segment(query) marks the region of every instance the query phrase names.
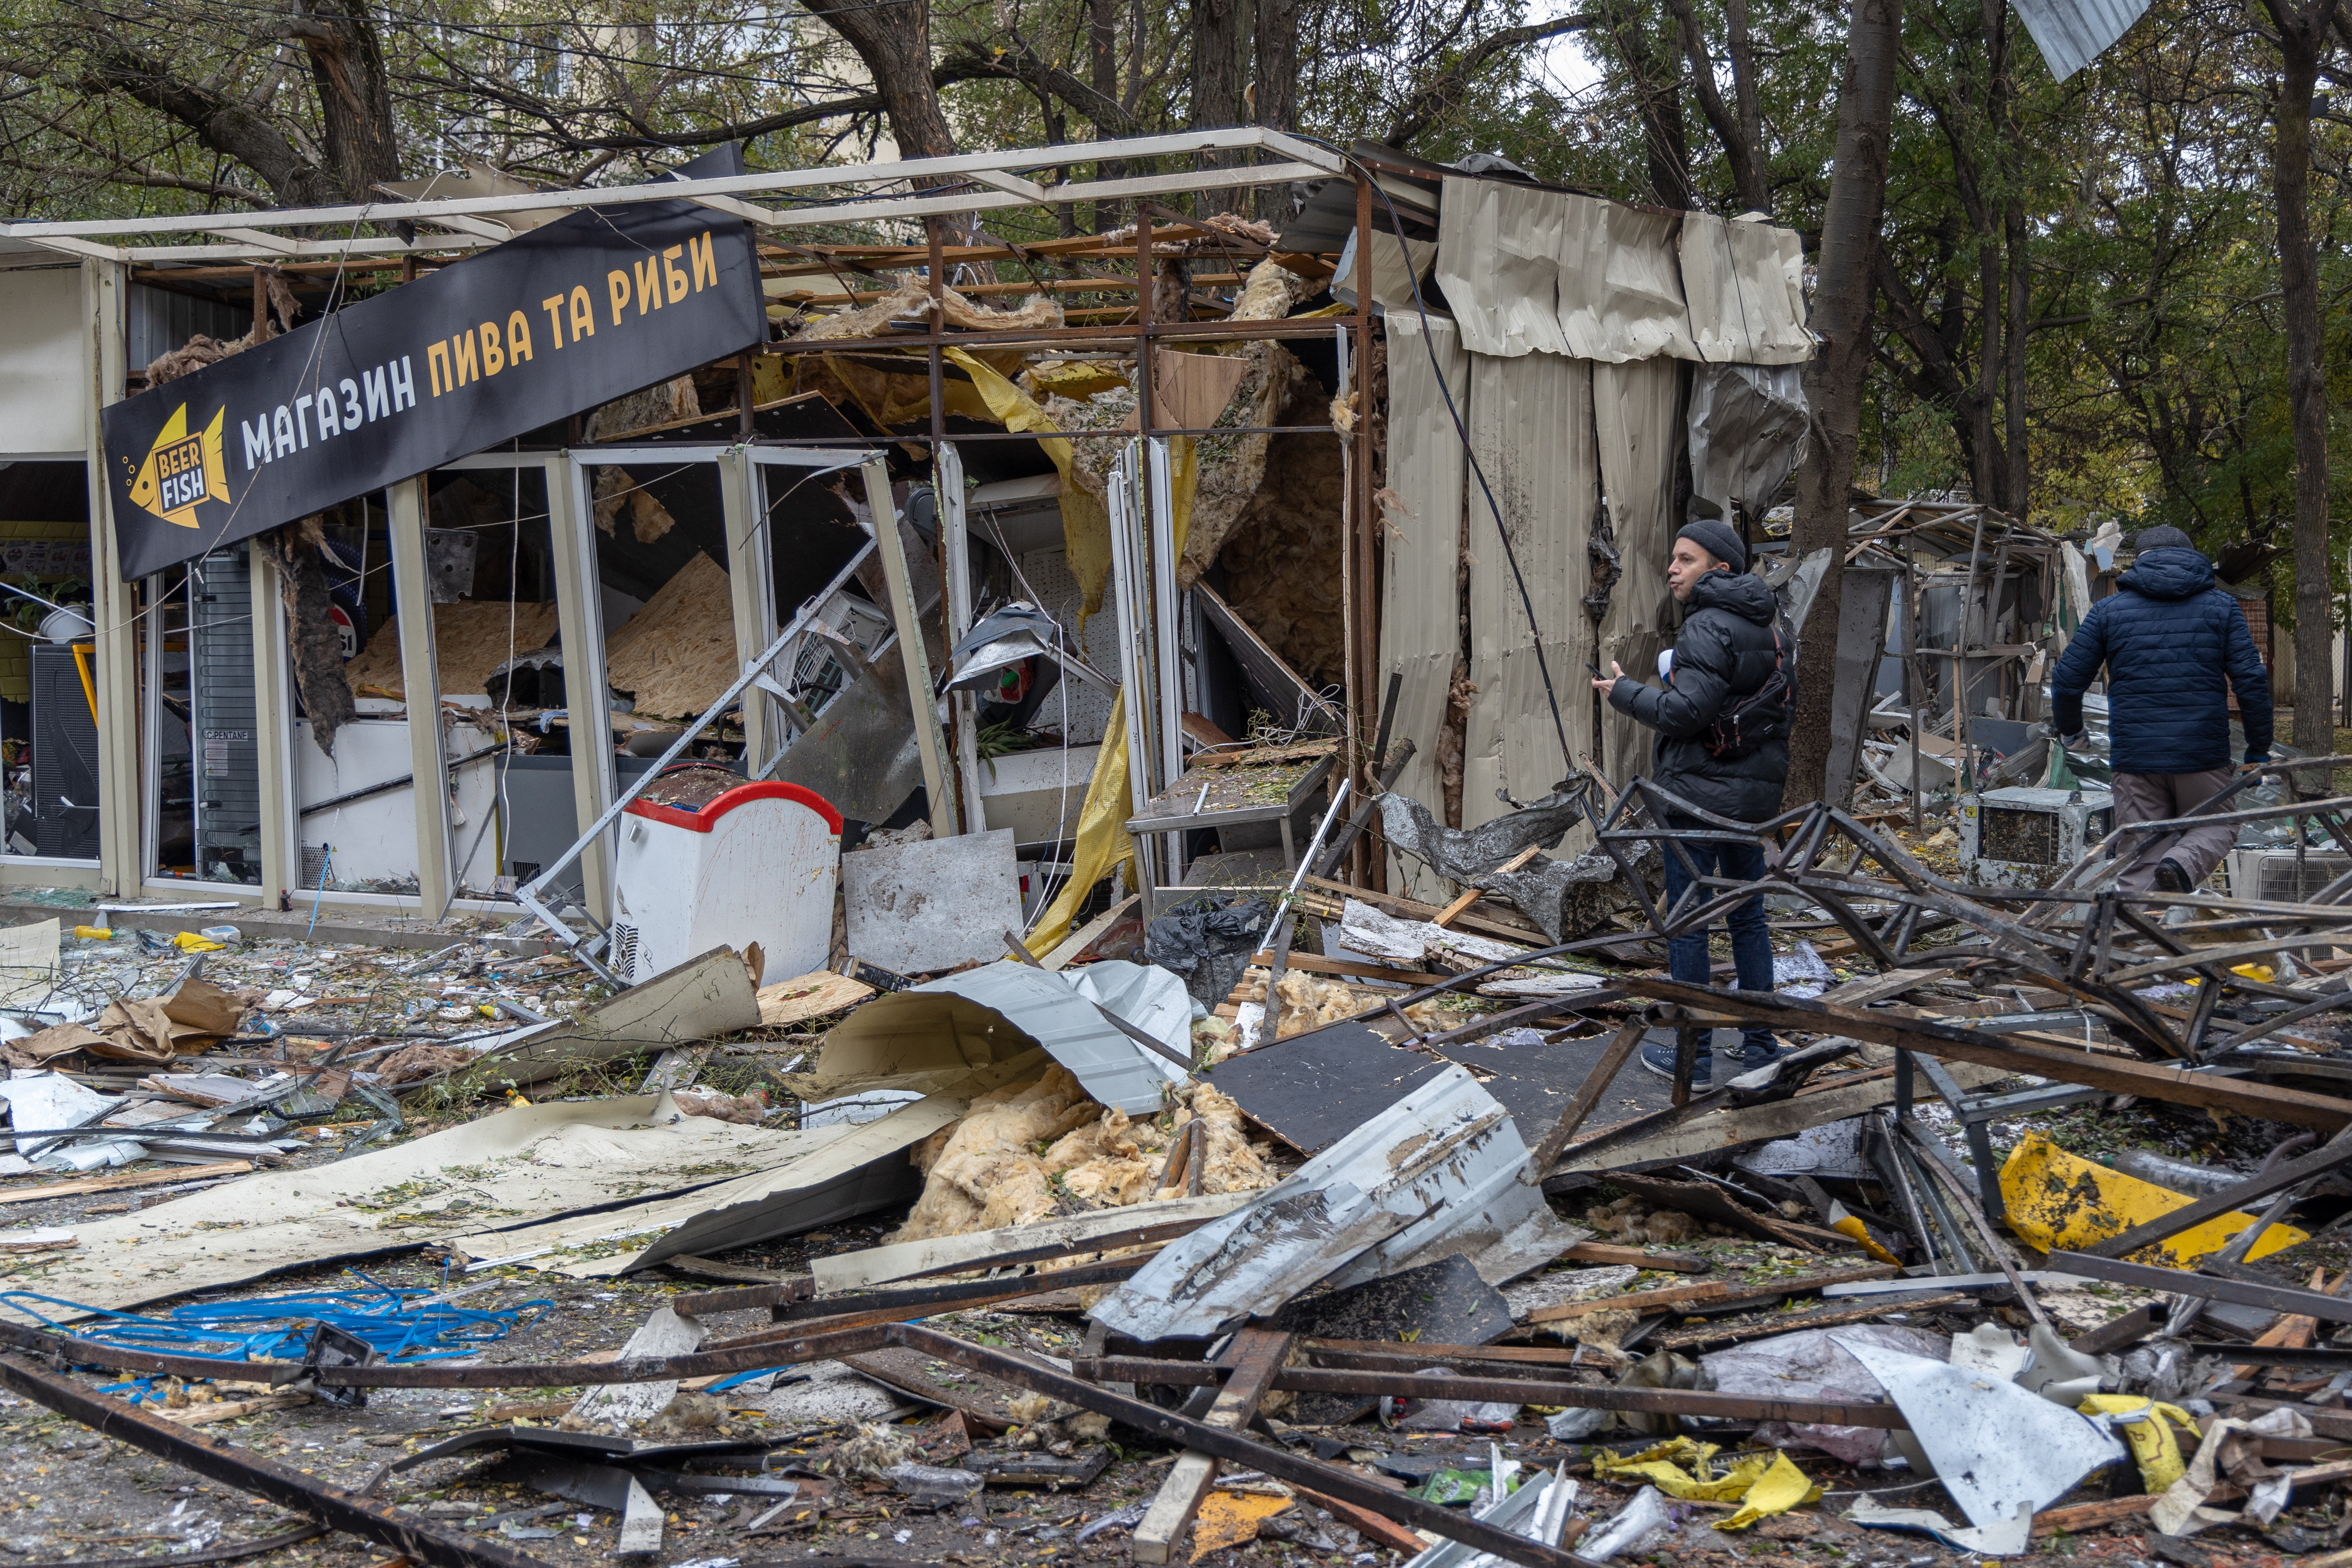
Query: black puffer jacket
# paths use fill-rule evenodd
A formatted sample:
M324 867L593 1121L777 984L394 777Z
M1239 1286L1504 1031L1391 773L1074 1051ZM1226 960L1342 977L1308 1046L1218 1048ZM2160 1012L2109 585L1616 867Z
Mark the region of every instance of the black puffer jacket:
M2052 685L2053 721L2063 736L2083 729L2083 694L2104 663L2106 668L2112 768L2117 772L2158 775L2210 771L2230 767L2228 688L2234 688L2246 739L2245 761L2267 758L2274 734L2269 677L2235 598L2217 588L2210 561L2192 549L2159 548L2142 552L2112 595L2091 607L2056 668Z
M1629 676L1617 681L1610 692L1610 705L1658 731L1652 778L1659 787L1700 808L1736 821L1760 821L1779 812L1789 764L1785 713L1777 732L1754 751L1734 759L1719 759L1708 751L1705 735L1726 706L1761 688L1774 669L1777 602L1761 578L1717 570L1706 575L1694 586L1677 639L1667 686L1651 687Z

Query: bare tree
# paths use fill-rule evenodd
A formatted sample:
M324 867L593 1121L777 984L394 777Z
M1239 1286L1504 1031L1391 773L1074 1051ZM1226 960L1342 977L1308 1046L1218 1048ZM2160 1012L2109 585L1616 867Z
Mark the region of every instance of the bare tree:
M2288 393L2295 468L2293 522L2295 684L2294 740L2317 754L2333 748L2332 606L2326 385L2321 362L2323 341L2317 259L2309 217L2313 95L2332 31L2344 24L2338 0L2262 0L2273 26L2283 68L2272 106L2274 131L2272 175L2288 373Z

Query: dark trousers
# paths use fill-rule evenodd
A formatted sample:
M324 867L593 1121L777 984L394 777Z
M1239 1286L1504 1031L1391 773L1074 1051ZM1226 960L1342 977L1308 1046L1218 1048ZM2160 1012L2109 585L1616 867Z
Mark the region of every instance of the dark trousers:
M1734 907L1727 918L1738 988L1769 993L1773 989L1773 962L1763 896L1759 895ZM1716 875L1739 882L1756 881L1765 873L1760 845L1685 841L1680 846L1700 875ZM1669 972L1676 982L1704 986L1711 983L1707 929L1703 927L1669 938ZM1671 909L1693 883L1680 856L1671 845L1666 850L1664 868L1667 907ZM1777 1045L1772 1030L1759 1028L1743 1030L1743 1051L1749 1054L1769 1054ZM1682 831L1703 831L1705 825L1691 818L1668 818L1668 827ZM1693 896L1701 903L1715 894L1703 887Z

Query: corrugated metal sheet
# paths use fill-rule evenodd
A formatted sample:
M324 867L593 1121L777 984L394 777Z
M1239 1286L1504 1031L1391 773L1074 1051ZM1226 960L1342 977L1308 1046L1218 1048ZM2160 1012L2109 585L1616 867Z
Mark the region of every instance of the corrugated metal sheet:
M1162 1086L1185 1076L1181 1068L1129 1040L1062 975L1009 962L986 965L872 999L830 1033L815 1068L821 1077L897 1077L987 1065L1038 1045L1071 1071L1097 1101L1134 1114L1157 1113L1163 1103Z
M1654 680L1657 654L1678 622L1663 571L1679 522L1673 507L1675 477L1684 443L1676 411L1680 368L1672 360L1594 366L1594 400L1602 483L1622 571L1601 622L1599 665L1605 670L1613 659L1636 678ZM1610 778L1620 780L1649 768L1654 731L1611 707L1602 717L1601 764Z
M1591 363L1549 353L1511 359L1472 356L1470 431L1478 460L1499 507L1544 640L1544 655L1571 753L1589 754L1593 747L1592 705L1583 666L1596 650L1592 624L1580 601L1591 583L1588 543L1598 495ZM1471 681L1477 686L1465 733L1461 827L1474 827L1510 810L1496 791L1522 800L1539 796L1575 770L1575 758L1562 755L1535 651L1535 634L1484 497L1475 491L1469 504Z
M1594 198L1566 196L1567 211L1559 279L1559 312L1569 352L1573 356L1612 363L1655 357L1696 359L1675 247L1680 218L1672 213L1651 212Z
M1472 352L1509 357L1539 351L1557 354L1568 351L1558 308L1558 282L1566 217L1565 198L1559 193L1506 183L1448 178L1441 213L1437 275L1448 300L1456 306L1463 344Z
M1805 307L1801 289L1802 251L1797 234L1759 221L1727 221L1706 213L1684 214L1680 246L1681 272L1697 357L1710 362L1790 364L1811 359L1811 338L1804 327Z
M166 352L183 346L199 333L225 341L244 337L251 330L251 309L134 283L126 293L127 365L139 371Z
M1213 1335L1251 1316L1267 1314L1327 1276L1352 1283L1460 1251L1491 1285L1546 1261L1585 1236L1552 1217L1537 1186L1517 1180L1529 1157L1527 1144L1499 1104L1459 1065L1450 1066L1244 1207L1172 1243L1089 1313L1110 1329L1140 1339Z
M2147 10L2146 0L2018 0L2018 9L2054 78L2062 82L2117 41Z
M1425 335L1418 313L1400 309L1386 318L1390 393L1388 486L1399 497L1403 513L1384 528L1379 691L1391 672L1403 674L1391 739L1412 738L1417 749L1395 787L1442 811L1438 741L1459 638L1456 565L1461 546L1466 468L1461 442L1439 386L1439 370L1431 364L1431 349L1465 420L1469 416L1468 361L1452 318L1430 316ZM1441 903L1448 895L1443 883L1420 862L1391 855L1391 884L1417 898Z
M1663 356L1717 362L1792 363L1811 358L1811 341L1803 328L1801 241L1795 232L1759 222L1729 222L1707 214L1654 214L1601 200L1497 182L1450 177L1445 182L1435 271L1470 351L1508 358L1546 351L1611 363Z

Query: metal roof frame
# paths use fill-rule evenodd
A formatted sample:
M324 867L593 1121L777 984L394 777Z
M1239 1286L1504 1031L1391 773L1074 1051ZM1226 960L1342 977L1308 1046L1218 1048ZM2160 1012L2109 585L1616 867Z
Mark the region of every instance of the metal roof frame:
M221 214L79 221L0 223L0 239L16 240L67 255L124 262L202 261L273 262L425 254L473 248L511 237L495 220L500 213L691 200L767 230L926 217L1324 179L1345 172L1339 156L1296 137L1263 127L1234 127L1139 138L604 188ZM1252 152L1274 154L1280 161L1042 186L1018 172L1076 162ZM744 198L837 187L856 188L857 197L792 206L764 205ZM361 225L422 223L451 231L410 239L358 237ZM986 187L950 194L930 188L874 193L870 186L950 179ZM120 244L121 237L172 235L211 235L227 243ZM353 231L340 238L317 238L287 231L339 226Z

